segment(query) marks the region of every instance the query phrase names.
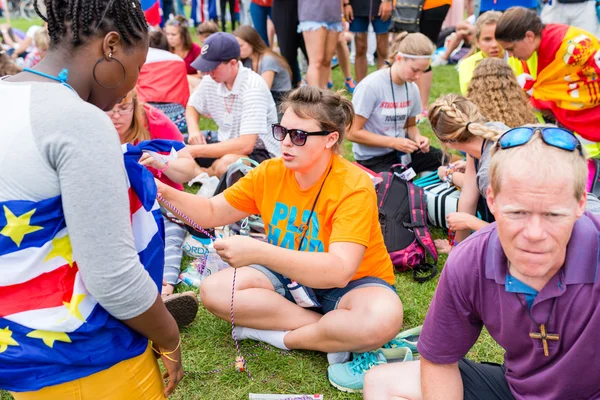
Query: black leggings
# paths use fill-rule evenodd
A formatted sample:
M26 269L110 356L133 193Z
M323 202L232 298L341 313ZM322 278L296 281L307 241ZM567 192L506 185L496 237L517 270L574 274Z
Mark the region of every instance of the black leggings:
M236 25L235 6L235 0L220 0L221 18L222 31L225 32L226 30L226 5L229 4L229 10L231 18L232 26L232 31L235 30Z
M273 0L272 9L272 19L276 32L281 54L289 64L292 71L292 83L294 87L301 81L301 75L298 62L298 49L299 47L307 59L308 58L304 41L302 34L297 32L297 28L299 23L298 16L298 0Z

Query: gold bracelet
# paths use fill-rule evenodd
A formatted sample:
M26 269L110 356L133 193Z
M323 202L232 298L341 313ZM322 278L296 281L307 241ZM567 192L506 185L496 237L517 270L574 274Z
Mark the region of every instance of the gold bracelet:
M181 337L179 337L179 341L175 349L171 351L168 351L166 352L159 348L160 351L158 351L153 347L152 346L153 351L154 351L161 356L163 356L169 360L173 362L178 362L178 360L176 360L168 356L174 353L180 348L181 342Z

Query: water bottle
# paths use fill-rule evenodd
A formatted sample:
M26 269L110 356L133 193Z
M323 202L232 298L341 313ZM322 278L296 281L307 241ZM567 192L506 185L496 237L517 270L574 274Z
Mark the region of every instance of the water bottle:
M185 270L185 271L181 273L179 278L186 284L190 286L195 286L193 287L199 288L203 279L203 276L194 268L189 268Z
M208 253L206 257L206 264L203 275L206 277L216 273L226 268L231 267L227 263L223 261L214 248L211 244L208 248Z

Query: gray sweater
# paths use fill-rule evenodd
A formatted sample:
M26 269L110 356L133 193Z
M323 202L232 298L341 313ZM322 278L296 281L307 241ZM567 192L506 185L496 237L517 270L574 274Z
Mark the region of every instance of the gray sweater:
M57 83L15 83L0 81L0 144L0 202L19 200L38 202L60 196L66 225L75 260L86 288L101 306L117 319L130 319L146 311L158 297L157 288L141 264L134 243L130 221L128 191L122 152L116 131L108 116L96 107L83 101L75 92ZM23 271L24 276L33 274L38 265L22 267L32 271Z

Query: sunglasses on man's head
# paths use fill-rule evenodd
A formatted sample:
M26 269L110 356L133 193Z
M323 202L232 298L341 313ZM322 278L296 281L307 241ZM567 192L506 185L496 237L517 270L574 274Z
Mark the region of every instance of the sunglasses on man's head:
M299 129L288 129L278 124L272 124L272 130L273 136L276 140L280 141L284 140L288 133L290 135L290 139L293 144L297 146L301 146L305 145L306 141L309 136L326 136L332 132L325 131L309 132L304 131Z
M536 132L540 132L543 140L546 144L567 151L573 151L578 150L581 156L583 155L581 143L571 132L565 129L556 127L517 127L505 132L498 140L496 145L503 149L507 149L517 147L524 145L530 141Z

